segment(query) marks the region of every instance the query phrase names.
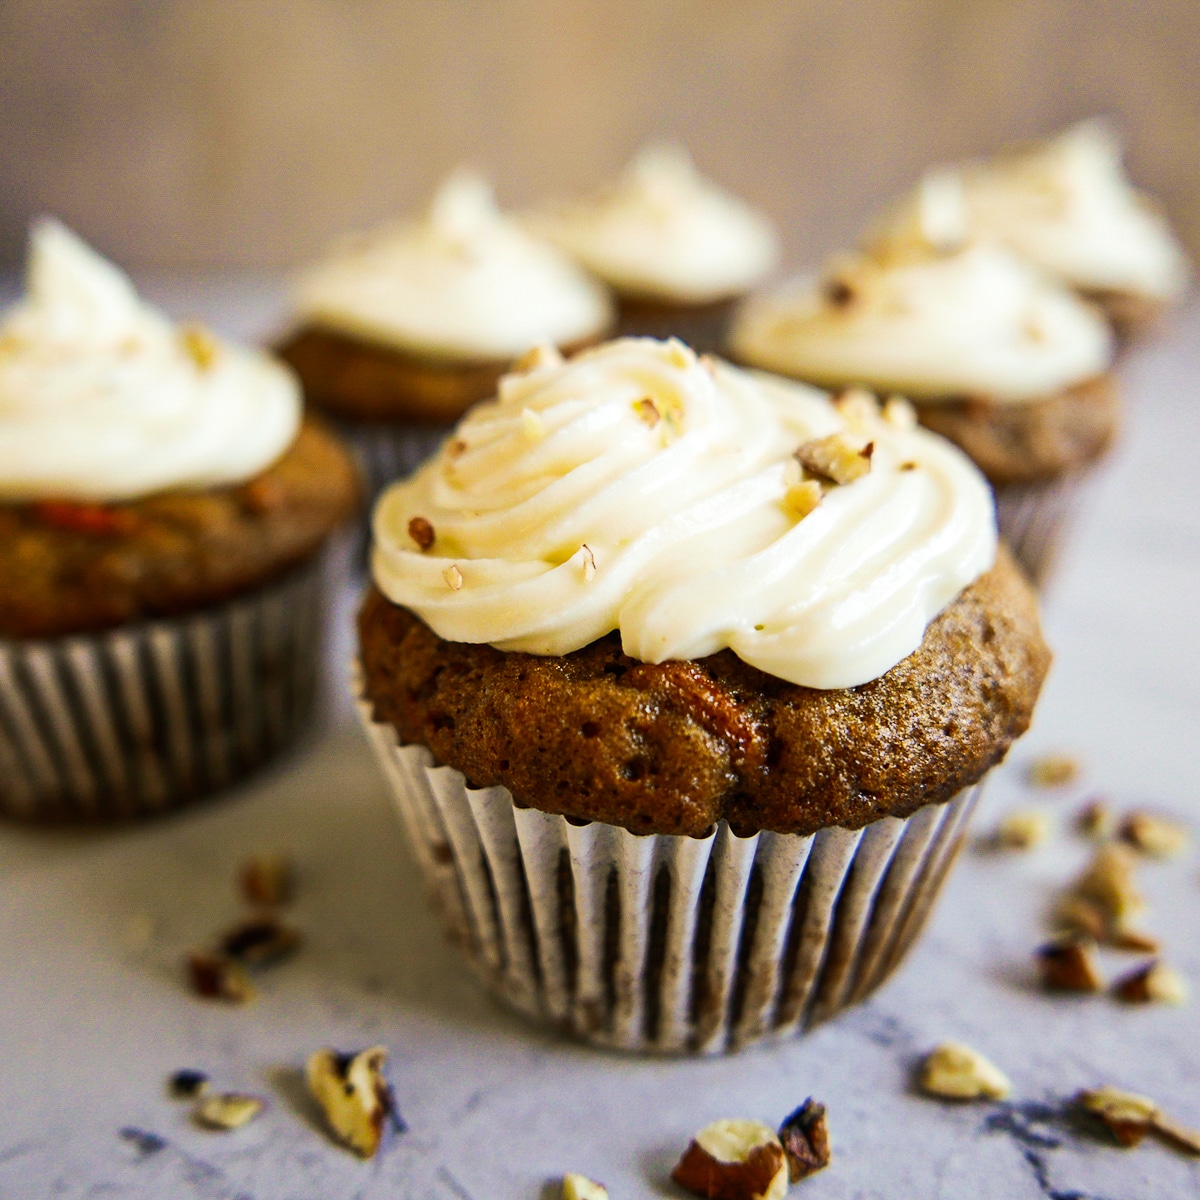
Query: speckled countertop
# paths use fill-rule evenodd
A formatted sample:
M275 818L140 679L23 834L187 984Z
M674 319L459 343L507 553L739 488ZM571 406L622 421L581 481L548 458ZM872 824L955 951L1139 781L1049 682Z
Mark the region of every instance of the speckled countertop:
M1200 442L1200 312L1193 311L1159 342L1141 349L1124 367L1130 413L1126 438L1095 488L1045 612L1057 659L1034 729L991 783L976 829L986 829L1009 806L1043 805L1060 829L1046 846L1026 855L964 854L922 943L874 1001L803 1040L714 1061L659 1061L611 1056L562 1043L489 1002L435 928L367 746L342 699L304 748L242 792L168 821L112 833L0 832L0 1197L306 1200L543 1200L568 1168L606 1180L613 1199L679 1195L665 1177L695 1128L721 1115L777 1118L812 1093L827 1103L835 1163L794 1191L807 1199L1139 1200L1200 1195L1200 1164L1150 1142L1127 1152L1082 1137L1052 1115L1074 1090L1106 1081L1153 1095L1183 1121L1200 1127L1200 996L1185 1008L1123 1008L1104 998L1050 999L1034 990L1029 962L1049 896L1087 855L1067 823L1081 799L1101 792L1118 805L1155 805L1195 822L1200 719L1200 476L1194 466ZM260 848L291 852L303 873L294 917L309 939L299 957L264 977L258 1001L243 1010L193 1000L180 985L179 954L239 915L231 879L240 860ZM314 1047L388 1044L394 1082L410 1130L373 1162L360 1163L325 1139L305 1098L299 1068ZM915 1095L910 1080L919 1053L944 1038L960 1038L986 1053L1015 1080L1013 1103L951 1107ZM1200 876L1195 853L1142 871L1152 928L1200 993ZM148 281L169 308L241 334L271 327L275 293L254 280ZM165 1075L182 1066L204 1068L218 1084L263 1093L270 1104L262 1118L235 1134L204 1133L164 1091ZM1058 792L1028 792L1022 770L1043 750L1070 750L1086 765L1083 780ZM335 688L345 676L352 594L345 592L329 670Z

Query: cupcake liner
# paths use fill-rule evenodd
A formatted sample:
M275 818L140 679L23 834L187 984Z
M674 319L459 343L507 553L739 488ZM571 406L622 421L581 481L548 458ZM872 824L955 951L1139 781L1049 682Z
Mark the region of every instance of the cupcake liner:
M266 762L292 740L313 710L322 635L324 555L318 555L283 579L222 605L174 618L141 622L98 633L46 639L0 640L0 814L32 821L106 821L164 812L235 782Z
M339 421L335 427L351 449L363 483L365 510L368 520L375 501L385 487L396 480L408 477L428 458L433 455L451 430L451 426L412 425Z
M806 837L765 832L741 839L723 822L706 838L663 835L639 836L599 821L582 825L516 804L505 787L472 789L454 768L436 766L427 747L399 745L393 726L373 720L369 701L358 705L435 904L450 932L491 990L521 1012L599 1045L631 1051L711 1054L805 1031L862 999L888 977L920 931L960 844L980 787L971 788L945 804L926 806L907 819L886 817L856 831L832 827Z
M1086 475L1072 474L1063 478L1040 484L1005 486L995 489L997 517L999 532L1030 579L1039 589L1045 587L1055 568L1069 529L1081 507Z

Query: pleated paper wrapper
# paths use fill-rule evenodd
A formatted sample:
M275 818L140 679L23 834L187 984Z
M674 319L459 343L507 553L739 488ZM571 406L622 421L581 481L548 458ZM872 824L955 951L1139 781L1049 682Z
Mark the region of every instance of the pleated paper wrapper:
M364 508L368 521L374 502L385 487L397 480L407 478L427 459L432 456L451 431L449 426L398 425L342 421L337 423L338 432L350 447L363 482Z
M175 618L141 622L98 633L47 639L0 640L0 814L32 821L107 821L164 812L232 784L268 761L292 741L313 710L323 631L325 555L318 555L283 579L227 603Z
M1072 474L1060 479L1040 484L1005 486L996 488L997 521L1000 534L1012 550L1015 558L1038 589L1045 587L1052 575L1087 490L1088 475Z
M743 839L722 822L710 837L639 836L603 823L574 824L562 817L516 806L505 787L470 788L459 771L435 764L427 747L399 745L393 727L373 720L369 703L360 699L359 709L431 893L452 940L461 946L490 989L519 1011L593 1043L622 1050L676 1054L713 1054L805 1031L863 999L892 972L919 933L960 846L979 786L946 803L926 806L907 819L885 817L857 831L831 827L808 837L765 832Z

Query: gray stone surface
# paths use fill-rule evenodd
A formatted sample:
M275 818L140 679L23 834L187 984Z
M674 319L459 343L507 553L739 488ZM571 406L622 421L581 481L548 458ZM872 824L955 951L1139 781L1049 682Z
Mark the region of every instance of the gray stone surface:
M1060 827L1046 847L1025 855L964 854L926 936L892 982L862 1009L802 1040L713 1061L659 1061L611 1056L563 1043L501 1010L484 997L433 923L373 762L343 700L306 747L248 788L174 820L108 833L0 831L0 1197L305 1200L538 1200L565 1169L605 1179L614 1199L678 1194L665 1177L693 1130L713 1118L738 1114L775 1120L811 1093L827 1102L836 1161L794 1193L812 1200L1017 1200L1040 1197L1129 1200L1200 1195L1200 1164L1151 1143L1127 1152L1088 1140L1047 1114L1076 1089L1106 1081L1154 1095L1182 1120L1200 1127L1200 1047L1195 1007L1126 1009L1105 998L1050 999L1033 989L1030 961L1049 896L1087 854L1067 825L1080 800L1100 792L1119 805L1155 805L1194 822L1200 662L1200 485L1194 463L1200 443L1200 312L1128 361L1129 429L1095 488L1045 612L1057 659L1034 729L993 780L976 828L984 831L1007 808L1037 803ZM179 955L239 915L231 877L245 854L272 847L294 854L304 874L294 917L309 938L302 954L267 976L253 1006L227 1009L191 998L180 984ZM329 1143L304 1097L299 1071L312 1048L386 1043L408 1131L375 1161L363 1164ZM912 1066L925 1048L955 1037L985 1052L1012 1076L1017 1094L1010 1105L948 1106L913 1094ZM1178 861L1143 868L1151 929L1165 940L1171 960L1200 988L1200 891L1194 852ZM219 1085L254 1090L269 1100L265 1115L236 1134L204 1133L165 1092L166 1075L179 1067L203 1068ZM210 283L199 292L163 282L157 289L175 311L207 311L218 326L269 328L274 292ZM1041 751L1072 750L1086 766L1084 779L1060 792L1029 792L1022 772ZM351 596L346 593L329 671L336 688L345 676ZM1136 960L1107 958L1110 973Z

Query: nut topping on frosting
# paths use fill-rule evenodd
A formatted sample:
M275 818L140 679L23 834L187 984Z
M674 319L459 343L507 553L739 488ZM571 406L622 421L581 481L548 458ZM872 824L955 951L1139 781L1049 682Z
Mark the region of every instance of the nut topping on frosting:
M921 242L871 253L838 257L835 278L853 293L853 304L831 295L827 282L805 277L751 299L738 314L731 337L735 357L746 363L830 387L861 384L883 393L896 390L927 404L977 396L1004 403L1035 402L1105 372L1112 360L1112 337L1098 311L1000 246L973 241L953 250Z
M44 219L31 232L26 297L0 318L0 405L0 500L121 502L165 490L217 487L244 483L277 461L294 439L302 416L299 389L288 371L265 354L228 345L197 326L175 329L164 316L140 300L129 279L58 222Z
M647 662L697 658L728 647L745 661L783 679L818 688L841 688L879 677L919 645L929 620L994 561L995 533L991 498L979 473L954 446L918 428L899 428L869 404L845 415L812 389L716 363L708 367L679 343L626 338L583 353L564 363L504 378L496 400L476 406L461 422L453 444L383 495L374 514L373 575L387 598L416 612L441 638L545 655L565 654L618 629L626 652ZM418 515L437 529L437 546L422 549L409 530ZM798 445L829 486L803 479L793 455ZM546 435L534 442L525 435L527 413L535 414ZM901 464L920 460L921 472L902 471Z

